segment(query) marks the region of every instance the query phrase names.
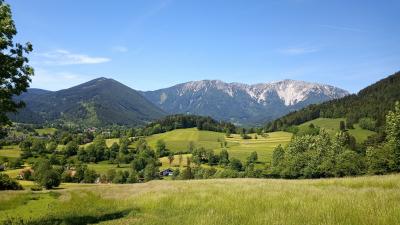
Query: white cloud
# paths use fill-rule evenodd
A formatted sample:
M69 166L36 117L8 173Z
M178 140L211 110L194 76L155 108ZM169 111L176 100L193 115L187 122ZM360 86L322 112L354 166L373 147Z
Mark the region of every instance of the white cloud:
M128 52L128 48L124 46L113 46L112 49L112 51L117 52L122 52L120 53Z
M39 58L34 61L37 62L41 62L48 65L66 65L87 64L96 64L108 62L112 59L104 57L93 57L83 54L78 54L72 53L66 50L59 49L54 51L43 53L39 53L35 55Z
M299 47L294 47L292 48L287 48L278 50L279 53L286 55L300 55L312 53L317 52L320 50L317 48Z
M35 74L32 79L31 87L35 88L39 88L49 90L53 90L51 91L58 90L68 88L90 80L96 77L91 75L80 74L63 71L50 71L45 69L39 68L35 68Z

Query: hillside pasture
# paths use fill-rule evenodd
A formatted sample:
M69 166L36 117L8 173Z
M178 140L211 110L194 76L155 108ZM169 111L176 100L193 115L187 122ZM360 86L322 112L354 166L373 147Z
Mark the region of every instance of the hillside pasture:
M226 136L222 133L215 132L209 131L200 131L196 128L189 128L185 129L179 129L159 134L152 135L146 138L149 145L154 149L156 148L156 144L158 140L164 140L168 149L174 152L187 152L188 150L189 143L193 142L196 147L203 147L207 149L215 149L221 146L219 141L223 141Z
M256 151L259 157L259 161L264 162L269 162L274 148L280 144L285 145L291 140L292 134L287 132L276 132L268 133L266 137L262 137L261 135L257 135L257 139L255 139L256 134L250 134L251 139L244 139L238 134L233 134L229 137L226 137L224 133L213 132L209 131L200 131L195 128L190 128L186 129L179 129L160 134L153 135L146 138L150 146L155 149L158 140L162 140L166 142L167 148L173 152L187 152L190 141L197 147L202 147L214 150L218 154L222 149L221 144L226 141L227 143L227 150L231 157L237 158L244 161L249 156L251 152ZM175 156L175 161L180 156Z
M258 155L258 160L261 162L270 162L271 158L274 148L279 145L285 145L289 143L291 139L292 135L291 133L279 131L279 132L268 133L266 137L262 137L261 135L252 134L248 135L251 136L251 139L244 139L237 134L233 134L230 138L226 138L227 143L228 141L228 146L227 150L231 157L237 158L241 160L245 160L252 152L256 151ZM257 139L254 138L257 136Z
M299 125L299 129L303 129L307 128L310 124L312 124L319 127L324 129L325 130L331 135L333 135L337 133L340 129L340 121L346 121L346 119L344 118L334 118L336 119L328 118L318 118ZM348 131L351 135L355 137L358 143L362 143L364 141L370 136L374 134L375 134L375 132L368 130L360 128L358 124L354 124L354 129L349 129Z
M87 164L88 168L91 169L95 170L98 173L102 175L107 173L108 170L123 171L130 171L131 167L130 168L130 164L118 164L120 165L114 164L110 164L106 161L102 161L104 162L95 163L91 163Z
M20 156L21 152L20 148L16 145L11 145L7 146L2 146L2 148L0 150L0 158L4 158L5 157L10 159L14 158L18 158Z
M52 135L58 130L55 128L42 128L40 129L35 129L35 130L38 134L42 136L45 135Z

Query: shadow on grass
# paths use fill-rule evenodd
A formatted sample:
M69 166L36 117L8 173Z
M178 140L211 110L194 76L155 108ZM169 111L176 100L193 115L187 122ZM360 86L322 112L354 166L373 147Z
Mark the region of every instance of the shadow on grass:
M98 216L87 216L89 215L81 216L69 216L62 218L44 218L36 220L25 220L17 218L10 218L4 221L0 221L1 225L84 225L102 222L112 220L118 219L126 216L135 211L132 209L129 209Z

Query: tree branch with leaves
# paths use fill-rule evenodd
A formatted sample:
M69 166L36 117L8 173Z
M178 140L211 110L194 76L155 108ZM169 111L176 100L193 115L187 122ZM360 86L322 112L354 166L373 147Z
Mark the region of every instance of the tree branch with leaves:
M14 43L13 39L17 32L13 19L10 6L3 1L5 0L0 0L0 138L5 135L4 128L6 125L10 125L11 123L7 115L9 113L15 113L20 108L24 107L25 104L21 101L15 101L12 96L17 96L26 91L31 81L31 76L35 75L32 67L28 65L29 60L26 56L33 50L31 43L22 44Z

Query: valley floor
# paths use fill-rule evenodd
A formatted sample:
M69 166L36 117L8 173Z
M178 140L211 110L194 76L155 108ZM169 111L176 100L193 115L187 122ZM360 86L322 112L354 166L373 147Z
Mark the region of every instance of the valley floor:
M333 224L386 224L400 224L400 174L393 175L313 180L245 179L195 180L187 181L152 181L147 183L127 185L98 185L64 184L58 189L51 192L46 191L33 193L26 191L6 191L0 192L0 221L8 220L12 222L14 217L36 222L31 224L51 224L59 221L65 224L85 224L89 223L112 224L212 224Z

